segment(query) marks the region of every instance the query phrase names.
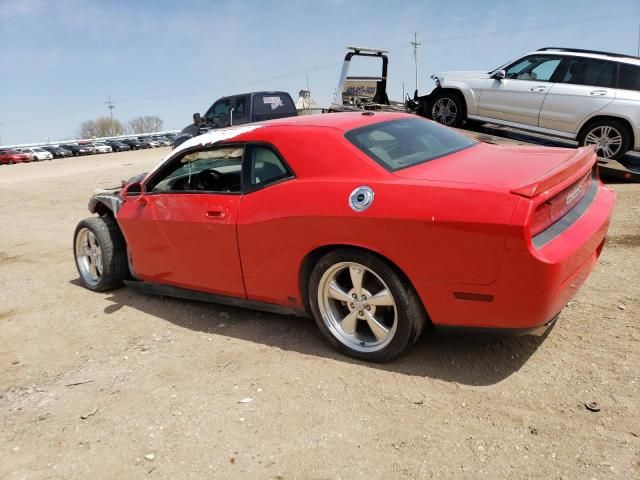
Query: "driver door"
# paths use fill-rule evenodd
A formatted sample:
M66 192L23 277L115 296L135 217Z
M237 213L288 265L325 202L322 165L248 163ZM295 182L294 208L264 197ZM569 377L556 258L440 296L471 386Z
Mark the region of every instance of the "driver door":
M538 126L540 111L545 98L549 90L553 85L552 80L561 60L560 56L546 55L530 55L515 62L506 69L506 77L502 79L489 78L483 85L479 102L478 115L485 117L532 126Z
M118 214L118 220L127 242L135 275L137 279L222 295L246 297L237 242L236 223L241 197L241 165L244 148L235 146L195 151L179 156L150 177L145 183L145 194L137 201L125 201Z

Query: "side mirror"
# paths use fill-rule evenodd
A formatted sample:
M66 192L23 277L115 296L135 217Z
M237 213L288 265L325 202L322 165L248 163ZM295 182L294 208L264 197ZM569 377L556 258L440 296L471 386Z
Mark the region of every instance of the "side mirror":
M125 202L144 201L144 195L143 186L141 182L133 182L124 186L121 191L120 195Z
M197 112L193 114L193 123L196 125L200 125L201 121L202 121L200 113L197 113Z
M500 81L506 78L506 70L500 70L494 74L492 78Z

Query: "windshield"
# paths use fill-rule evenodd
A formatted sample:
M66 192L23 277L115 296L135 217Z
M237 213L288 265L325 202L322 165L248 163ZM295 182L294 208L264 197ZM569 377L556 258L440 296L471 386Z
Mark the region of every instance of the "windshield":
M389 171L394 171L430 161L435 159L475 145L475 141L449 128L430 121L416 118L410 119L394 120L376 124L349 131L344 135L348 140L374 160Z

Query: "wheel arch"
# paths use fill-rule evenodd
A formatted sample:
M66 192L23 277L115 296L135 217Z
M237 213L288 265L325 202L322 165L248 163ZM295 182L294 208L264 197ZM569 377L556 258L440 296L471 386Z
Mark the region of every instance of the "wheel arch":
M115 214L109 205L102 201L95 201L89 208L90 212L96 214L100 216L110 216L115 218Z
M622 123L627 130L627 132L630 136L630 145L632 149L635 144L637 139L635 137L634 130L631 121L625 117L608 114L597 114L585 120L578 130L576 137L579 140L582 136L587 128L597 121L606 120L611 120L616 121Z
M438 85L430 94L419 97L420 105L424 117L428 115L427 113L431 107L433 100L439 95L443 93L451 93L460 97L463 101L464 113L465 117L471 112L470 105L474 105L476 101L474 93L471 89L463 89L461 86L453 85L442 86ZM464 92L468 91L471 97L471 101Z
M343 249L349 249L356 250L373 255L387 263L406 283L415 292L426 315L427 321L431 324L431 319L429 315L428 310L412 283L407 274L393 260L379 252L359 245L338 243L339 244L331 244L320 246L309 252L303 259L300 265L298 282L302 303L307 313L311 314L309 302L309 281L314 267L321 258L332 251Z
M116 215L122 204L122 199L117 195L110 193L99 193L92 196L87 207L91 213L101 216L109 215L115 219Z

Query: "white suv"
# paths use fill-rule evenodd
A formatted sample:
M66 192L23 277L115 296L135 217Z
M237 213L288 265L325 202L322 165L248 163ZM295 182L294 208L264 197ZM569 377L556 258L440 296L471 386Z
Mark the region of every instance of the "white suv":
M460 127L466 119L498 124L544 134L578 141L580 145L595 144L599 155L605 158L619 159L629 150L640 151L640 58L611 53L565 48L542 48L489 72L445 72L431 76L436 81L436 88L428 95L413 98L417 113L449 126Z

